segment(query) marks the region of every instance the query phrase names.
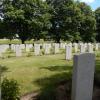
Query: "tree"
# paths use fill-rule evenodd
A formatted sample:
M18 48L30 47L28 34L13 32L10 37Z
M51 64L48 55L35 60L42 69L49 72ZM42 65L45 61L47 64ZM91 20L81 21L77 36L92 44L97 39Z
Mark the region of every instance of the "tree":
M100 41L100 7L96 9L95 12L96 24L97 22L96 26L97 30L95 31L97 32L96 39L99 43Z
M94 13L91 8L91 7L87 5L87 4L82 2L82 3L77 2L79 3L77 3L78 7L81 9L82 17L83 15L81 22L81 28L80 26L79 31L83 41L86 42L91 42L95 41L95 37L96 35L95 31L96 27L96 22Z
M49 31L51 38L53 38L56 42L60 42L61 39L64 40L77 41L81 39L80 37L80 33L78 31L79 25L80 27L81 16L81 12L79 8L77 7L76 3L72 0L47 0L47 2L51 7L51 11L50 11L52 15L52 17L50 21L51 21L52 25L52 26Z
M49 20L49 13L47 13L48 9L47 9L48 7L46 3L41 0L4 0L3 3L3 9L4 19L4 23L10 27L11 27L10 33L18 34L20 40L21 38L23 44L26 40L34 38L38 40L38 39L43 38L44 35L40 33L43 33L43 31L47 31L47 29L51 26L49 26L50 24L48 18Z

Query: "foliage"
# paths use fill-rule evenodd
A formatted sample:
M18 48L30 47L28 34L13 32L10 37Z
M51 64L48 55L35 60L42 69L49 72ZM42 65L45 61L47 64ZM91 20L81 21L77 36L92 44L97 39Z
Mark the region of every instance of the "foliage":
M90 6L85 3L78 3L78 6L81 10L82 15L82 19L80 24L81 24L79 28L79 30L82 40L86 42L91 42L95 41L95 36L96 36L95 32L96 28L96 22L94 13L91 8Z
M12 33L20 39L22 40L22 43L27 40L32 38L37 39L43 38L42 37L40 33L43 31L47 31L45 30L49 28L49 24L50 24L48 20L49 18L49 13L47 13L48 9L48 5L44 2L40 0L4 0L3 3L3 9L4 19L4 23L7 25L5 26L9 29L5 29L9 31L6 32Z
M34 39L34 41L42 39L52 41L52 40L56 42L65 41L77 42L81 41L90 42L94 42L96 38L99 42L100 41L99 38L99 25L99 14L99 8L95 11L95 15L90 6L83 2L77 2L73 0L45 0L47 1L41 0L3 0L2 2L1 0L0 11L0 16L2 16L2 19L0 19L0 38L7 38L11 40L15 38L21 39L22 43L26 43L24 42L28 40ZM97 21L97 25L96 23ZM97 31L96 29L97 27ZM97 32L97 36L96 34Z
M100 7L96 9L95 12L95 16L97 24L96 25L97 31L96 29L97 33L96 37L97 41L99 41L100 43Z
M19 100L19 87L16 81L14 80L9 80L5 78L4 80L3 78L3 81L1 85L2 91L2 100Z

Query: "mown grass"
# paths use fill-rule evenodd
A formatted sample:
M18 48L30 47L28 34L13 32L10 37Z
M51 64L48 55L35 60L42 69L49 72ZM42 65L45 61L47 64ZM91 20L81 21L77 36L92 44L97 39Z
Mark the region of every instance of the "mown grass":
M6 67L8 69L6 73L5 72L3 77L12 78L16 80L17 80L21 87L21 94L22 94L33 91L39 90L42 87L37 84L36 85L36 80L46 78L60 73L60 74L65 72L69 72L70 68L71 70L72 65L72 61L68 61L64 60L65 56L64 54L62 55L63 54L60 54L56 55L48 55L42 56L26 57L21 57L17 58L13 57L12 58L0 59L0 63L1 65Z
M5 66L6 70L7 69L5 73L4 72L3 77L8 77L6 78L12 79L12 78L18 81L19 85L20 83L21 95L22 95L29 92L36 91L40 91L44 89L48 89L53 88L55 87L53 87L55 83L59 83L61 81L65 79L71 78L71 75L73 63L72 61L66 61L65 59L65 55L63 54L57 54L55 55L46 55L40 56L24 57L17 57L19 58L14 57L10 58L0 59L0 65ZM97 53L96 62L96 69L97 75L100 75L99 70L100 72L100 53Z

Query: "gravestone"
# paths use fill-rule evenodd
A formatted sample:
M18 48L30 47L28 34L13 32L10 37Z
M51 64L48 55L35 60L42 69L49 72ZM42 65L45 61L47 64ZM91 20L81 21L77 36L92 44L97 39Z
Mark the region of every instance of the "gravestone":
M21 49L25 49L25 44L20 44Z
M15 44L11 44L11 51L12 49L15 53L16 47L15 49Z
M98 51L99 49L99 44L97 42L95 45L95 50Z
M46 54L50 54L50 48L51 48L50 44L45 44L45 49L44 47L45 53Z
M89 43L88 44L88 51L89 53L93 53L93 44Z
M60 43L60 47L61 49L65 49L66 43Z
M85 54L75 55L74 58L74 62L73 71L72 86L72 100L92 100L93 86L94 77L95 65L95 55L91 53L83 53Z
M54 46L54 50L55 54L58 53L59 53L59 47L60 47L59 43L55 43Z
M30 49L29 44L26 44L26 52L30 52Z
M85 53L85 45L84 44L80 44L80 53Z
M16 57L21 57L22 55L22 51L20 45L16 45L15 48L16 48L15 53L16 51Z
M2 55L9 47L9 45L0 45L0 57L2 57Z
M74 49L76 54L78 51L78 44L77 43L73 43Z
M34 44L34 54L37 55L35 56L40 55L40 44Z
M2 57L3 49L2 50L2 45L0 45L0 57Z
M67 46L66 44L66 54L65 59L67 60L71 60L72 58L72 45L68 44Z

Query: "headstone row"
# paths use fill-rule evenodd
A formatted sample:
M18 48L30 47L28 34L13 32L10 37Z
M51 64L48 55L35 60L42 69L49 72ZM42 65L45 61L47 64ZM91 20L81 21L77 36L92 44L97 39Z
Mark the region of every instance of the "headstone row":
M17 57L20 56L22 56L22 49L25 49L26 52L30 52L31 47L32 48L34 52L34 55L41 55L41 49L44 49L44 54L49 54L51 53L51 49L53 49L54 54L60 53L60 49L64 49L66 53L66 57L64 57L68 60L72 59L72 53L79 53L77 52L83 53L87 52L92 53L95 51L93 50L98 51L100 50L100 43L94 43L96 44L90 43L51 43L53 44L49 43L46 43L42 44L34 44L34 47L33 44L22 44L18 45L17 43L17 45L13 44L9 45L0 45L0 57L2 56L2 52L3 53L9 48L15 52Z

